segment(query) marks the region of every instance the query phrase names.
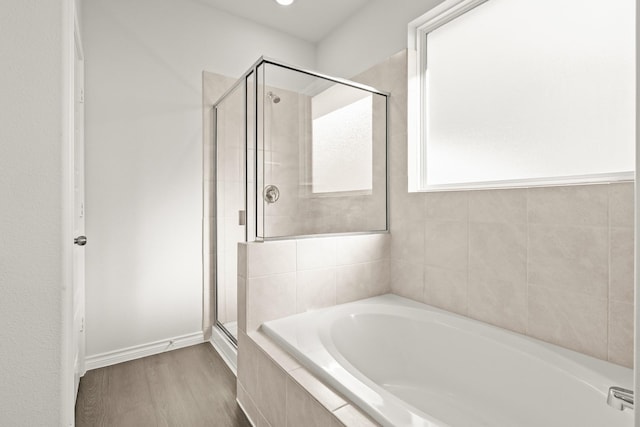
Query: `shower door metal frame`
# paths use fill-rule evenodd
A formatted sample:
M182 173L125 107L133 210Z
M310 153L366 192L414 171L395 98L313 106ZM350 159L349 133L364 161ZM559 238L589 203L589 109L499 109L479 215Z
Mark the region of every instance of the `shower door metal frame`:
M258 222L257 207L259 202L258 195L261 194L257 186L258 182L257 176L258 170L258 158L257 154L258 150L257 144L258 140L258 127L256 124L254 138L256 154L255 159L254 172L255 187L252 194L256 199L256 212L253 213L255 222L254 226L255 232L252 237L254 241L271 241L314 238L320 236L332 236L359 235L389 233L390 225L389 170L390 166L389 155L389 151L390 131L389 127L390 109L390 93L376 89L370 86L345 79L331 76L303 68L297 67L275 59L263 56L242 76L241 80L253 73L257 80L259 66L267 64L278 66L282 68L358 89L366 91L373 94L384 96L386 105L385 112L385 225L385 230L350 232L344 232L303 235L270 237L258 236ZM258 100L258 85L256 82L255 89L255 116L257 121L259 101Z
M216 215L213 237L215 248L214 267L215 271L214 296L214 326L224 333L233 345L237 348L237 339L224 326L218 319L218 287L217 230L218 222L217 199L218 193L217 166L218 152L217 129L217 110L220 104L237 89L239 85L244 84L244 144L245 172L244 181L245 189L244 208L246 216L245 227L245 242L254 241L274 241L294 238L299 239L318 237L320 235L302 235L279 237L258 237L258 195L262 193L257 189L258 181L258 130L259 94L258 85L259 67L268 64L365 91L385 97L386 106L385 129L385 186L385 207L386 229L377 231L350 232L342 233L325 233L321 236L342 235L356 235L388 233L390 228L389 207L389 140L390 94L367 85L294 66L272 58L261 56L230 88L226 90L212 106L214 147L213 154L213 164L216 168L216 196L213 201L213 208ZM252 75L255 80L253 87L253 102L249 105L249 87L248 80ZM249 136L248 109L252 108L254 121L253 132ZM253 161L253 188L249 186L249 161ZM249 196L255 201L255 212L249 212ZM248 157L250 142L255 154L253 160ZM250 221L254 222L252 226L253 231L250 237L249 228Z
M219 301L218 296L219 273L218 264L218 227L219 223L218 202L218 150L219 146L218 141L218 109L221 103L239 87L244 82L243 98L244 128L244 148L243 152L244 156L244 206L245 218L249 214L247 209L248 203L248 133L247 112L248 104L247 100L248 92L247 79L251 75L252 69L239 79L213 104L212 109L213 142L214 144L212 164L215 166L215 196L213 199L213 210L215 213L215 224L213 228L213 234L212 238L215 245L215 255L213 260L214 272L214 305L213 309L214 315L214 326L220 330L237 349L238 339L231 334L224 325L219 321L218 314L218 305ZM248 242L248 220L245 219L244 232L244 242Z

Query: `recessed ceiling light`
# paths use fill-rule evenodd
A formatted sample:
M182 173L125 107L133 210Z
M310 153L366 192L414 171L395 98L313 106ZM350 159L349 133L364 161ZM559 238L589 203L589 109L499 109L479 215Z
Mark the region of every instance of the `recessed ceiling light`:
M293 0L276 0L276 2L280 5L286 6L290 5L295 1Z

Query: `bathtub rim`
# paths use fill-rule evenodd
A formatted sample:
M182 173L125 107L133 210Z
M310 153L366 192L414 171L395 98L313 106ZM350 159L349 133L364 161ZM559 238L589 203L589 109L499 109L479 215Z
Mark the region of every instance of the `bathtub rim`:
M272 329L285 322L313 316L317 318L329 311L350 311L355 306L366 312L365 306L375 305L386 306L401 306L413 310L428 311L430 315L443 316L454 320L456 324L472 324L474 330L479 329L483 337L521 352L527 357L533 357L531 353L508 343L514 343L528 347L536 353L542 352L548 357L557 360L558 364L549 363L537 353L534 357L555 369L578 380L602 395L603 405L606 400L606 391L611 384L632 388L634 370L522 334L422 303L421 303L391 293L298 314L266 322L260 327L260 331L282 348L307 369L358 406L364 412L384 426L395 427L388 414L397 415L396 408L400 407L402 412L406 411L411 416L416 415L426 420L421 426L430 427L447 427L447 423L426 413L384 389L357 369L331 344L333 352L327 349L327 342L323 342L319 348L335 360L337 354L340 359L338 369L342 379L338 379L310 357L316 354L316 349L307 354ZM386 399L393 404L382 412L366 400L371 399ZM362 390L356 391L345 385L345 376L348 383L361 383L374 394L362 397ZM327 332L320 328L316 331L319 341L323 341L321 335ZM495 339L496 335L507 338L507 344ZM581 371L582 375L575 375L576 370ZM606 375L599 373L606 370Z

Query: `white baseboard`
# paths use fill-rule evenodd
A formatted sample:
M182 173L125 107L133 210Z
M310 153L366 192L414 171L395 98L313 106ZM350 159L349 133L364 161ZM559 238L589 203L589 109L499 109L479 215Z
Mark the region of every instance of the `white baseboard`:
M203 332L195 332L197 333L188 334L163 340L112 351L89 356L85 360L85 366L86 370L91 370L108 366L132 360L173 350L199 344L205 342Z

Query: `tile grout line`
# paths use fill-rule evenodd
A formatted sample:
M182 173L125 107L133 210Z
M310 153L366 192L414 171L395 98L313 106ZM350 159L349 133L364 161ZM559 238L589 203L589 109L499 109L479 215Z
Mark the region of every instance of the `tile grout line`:
M611 260L611 207L611 194L612 188L610 184L607 187L607 261L607 282L606 305L606 329L605 333L606 341L606 348L607 360L611 361L610 346L610 334L611 312Z
M422 274L422 295L421 302L427 304L427 301L429 301L428 289L427 276L427 255L426 232L426 225L428 220L427 216L429 199L427 196L422 196L422 210L421 221L420 221L423 233L422 244L422 258L420 262Z
M466 208L467 230L467 263L466 270L467 274L466 287L466 297L465 312L466 316L470 317L470 306L469 302L470 300L469 296L470 284L470 255L471 249L470 234L470 199L468 191L466 194Z
M525 316L526 320L525 331L525 335L530 336L530 323L529 300L529 274L530 252L530 235L529 212L529 196L530 190L528 187L525 191L525 211L526 233L526 244L525 275L526 273L525 282Z

